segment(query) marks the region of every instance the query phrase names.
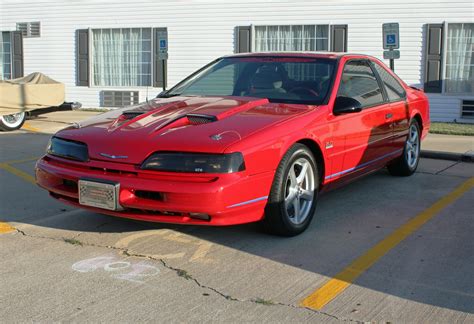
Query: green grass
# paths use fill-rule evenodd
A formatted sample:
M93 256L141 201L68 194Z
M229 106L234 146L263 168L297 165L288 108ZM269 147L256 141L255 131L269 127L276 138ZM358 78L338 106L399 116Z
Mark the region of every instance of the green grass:
M74 245L84 246L82 245L84 244L80 241L72 238L63 238L64 242Z
M438 134L455 135L474 136L474 124L453 123L433 122L432 121L429 133Z
M98 108L81 108L76 111L82 111L99 112L105 112L110 111L110 109Z

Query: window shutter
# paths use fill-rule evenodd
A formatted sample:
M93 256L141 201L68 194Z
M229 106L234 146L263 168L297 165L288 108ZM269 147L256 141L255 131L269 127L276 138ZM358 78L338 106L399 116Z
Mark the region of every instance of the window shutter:
M18 31L12 31L11 34L11 42L12 64L12 79L22 77L24 76L23 42L22 32Z
M331 51L334 52L347 52L347 36L348 26L346 25L331 25Z
M77 70L77 78L76 82L78 86L90 86L89 63L89 30L85 29L81 30L77 30L76 38L77 58L77 62L76 66Z
M154 28L153 31L153 44L154 42L153 49L153 87L161 87L165 90L167 83L167 60L160 60L158 55L159 51L159 41L158 32L168 31L166 27L163 28ZM169 47L169 41L168 44Z
M236 27L236 50L235 48L236 53L244 53L251 52L251 26L240 26Z
M442 89L442 73L443 37L443 24L428 24L426 29L425 46L425 60L424 83L424 91L428 93L441 93Z

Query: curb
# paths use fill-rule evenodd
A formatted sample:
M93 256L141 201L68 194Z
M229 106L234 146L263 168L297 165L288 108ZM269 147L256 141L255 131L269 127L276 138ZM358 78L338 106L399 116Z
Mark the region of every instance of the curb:
M421 157L425 158L438 159L454 161L469 162L474 163L474 153L473 151L469 151L465 153L456 153L450 152L436 151L422 150L421 153Z

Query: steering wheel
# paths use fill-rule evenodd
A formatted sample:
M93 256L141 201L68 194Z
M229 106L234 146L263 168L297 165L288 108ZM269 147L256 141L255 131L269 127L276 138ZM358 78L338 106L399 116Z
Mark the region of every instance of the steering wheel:
M289 90L287 91L290 93L306 95L308 94L311 96L313 96L318 97L319 95L316 91L310 88L304 87L296 87Z

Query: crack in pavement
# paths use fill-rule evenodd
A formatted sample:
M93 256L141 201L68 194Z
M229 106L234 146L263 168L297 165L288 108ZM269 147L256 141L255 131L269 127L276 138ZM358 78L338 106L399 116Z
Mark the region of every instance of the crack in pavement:
M243 302L257 304L262 304L259 300L259 298L243 299L236 298L222 292L215 288L203 284L187 272L186 270L169 265L165 260L148 255L132 252L130 249L117 247L108 245L100 245L91 243L79 242L81 243L80 247L87 246L92 247L105 248L115 250L119 253L126 256L139 258L157 261L161 263L163 267L175 272L178 276L190 281L202 289L210 290L221 297L233 302ZM326 316L340 321L349 322L364 323L362 321L340 317L331 314L306 307L278 302L272 302L266 306L281 306L301 310L307 310L313 313ZM65 243L66 244L72 244L65 241L65 238L59 238L37 235L28 234L24 231L16 228L15 230L23 236L27 237L51 240ZM77 238L82 232L72 238ZM102 223L99 227L104 225Z

